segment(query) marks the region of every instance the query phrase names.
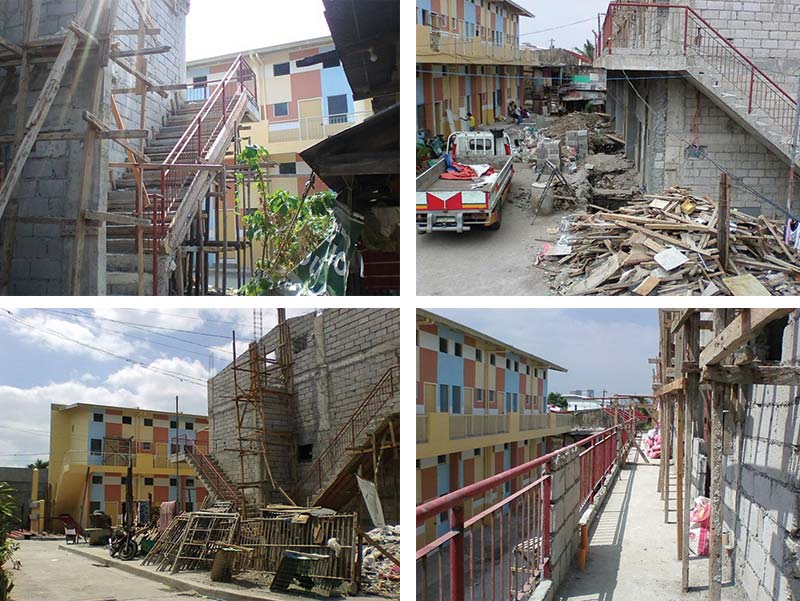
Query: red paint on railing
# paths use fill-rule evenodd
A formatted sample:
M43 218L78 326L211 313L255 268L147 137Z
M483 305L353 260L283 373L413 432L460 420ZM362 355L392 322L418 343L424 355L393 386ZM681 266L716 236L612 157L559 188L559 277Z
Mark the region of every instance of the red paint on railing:
M749 114L758 107L787 132L791 132L796 100L767 74L760 69L726 37L690 6L673 4L655 4L640 2L612 2L609 6L599 43L601 54L612 54L612 47L625 48L627 43L646 44L658 41L658 50L664 51L670 43L678 43L669 36L670 23L663 16L673 14L683 16L683 55L701 58L747 98ZM648 26L648 19L654 20L662 20L658 25ZM678 26L674 23L671 27L676 35ZM690 40L690 26L695 33Z
M243 55L239 55L233 62L223 78L214 84L214 88L197 114L192 120L161 166L161 185L160 196L151 195L153 207L152 237L153 267L153 295L158 295L158 254L160 242L167 236L173 224L166 219L174 207L182 201L185 192L201 171L196 167L186 167L186 165L199 165L205 162L205 156L217 141L217 137L224 129L230 117L228 106L244 93L257 105L256 77Z
M302 492L304 483L314 478L318 489L322 488L325 476L331 472L342 457L349 454L348 449L352 449L370 422L396 394L399 383L399 365L394 365L386 371L367 396L354 411L333 439L310 467L304 480L300 482L295 492L296 495Z
M178 453L181 449L186 455L190 456L200 472L198 475L203 477L212 487L214 493L218 494L228 501L233 501L239 504L239 496L231 484L225 476L221 474L209 457L204 454L196 445L195 441L186 435L175 436L175 449Z
M416 524L418 528L435 516L448 515L447 530L416 552L422 600L427 601L432 595L440 601L464 601L464 574L469 573L470 601L478 596L484 601L503 601L529 597L537 584L550 576L552 472L552 461L579 448L581 510L589 503L626 449L636 420L632 419L521 465L421 504L416 509ZM476 507L499 490L502 498L487 508L476 512ZM476 514L467 520L463 520L463 511L468 502ZM517 481L527 477L530 481L515 492ZM449 577L445 579L444 557L447 561ZM438 562L438 570L430 568L429 562Z

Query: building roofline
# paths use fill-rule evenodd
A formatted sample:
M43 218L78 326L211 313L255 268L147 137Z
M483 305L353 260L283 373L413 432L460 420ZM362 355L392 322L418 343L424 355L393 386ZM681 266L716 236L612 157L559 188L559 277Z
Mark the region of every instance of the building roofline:
M502 4L506 4L510 6L515 10L522 16L531 18L535 18L535 15L525 8L518 4L512 0L490 0L490 2Z
M417 309L417 316L418 316L441 323L451 329L460 331L474 337L482 339L514 352L524 357L529 358L550 369L566 373L568 370L561 366L494 338L484 333L439 315L423 309Z
M321 37L287 43L278 45L252 49L246 49L232 53L187 61L186 65L187 69L208 64L215 64L234 59L241 54L246 56L265 53L276 52L295 48L310 47L327 44L333 45L333 39L331 35Z
M81 403L79 402L68 405L56 403L51 403L51 410L55 409L59 411L67 411L82 407L108 409L114 409L124 411L137 411L151 413L157 413L161 414L174 415L174 412L136 407L125 407L87 403ZM180 412L180 415L193 417L208 418L208 415Z

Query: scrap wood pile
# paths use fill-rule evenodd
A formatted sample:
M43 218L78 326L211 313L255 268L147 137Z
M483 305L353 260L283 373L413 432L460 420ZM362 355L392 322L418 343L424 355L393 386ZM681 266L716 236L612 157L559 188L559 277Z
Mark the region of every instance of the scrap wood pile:
M717 242L718 208L716 201L708 196L693 196L687 188L672 187L658 195L637 195L629 203L612 210L589 204L596 213L579 213L564 219L560 229L561 236L556 244L544 247L536 260L537 265L554 274L552 285L553 293L572 295L658 294L665 295L792 295L800 293L800 265L798 252L785 243L782 234L784 224L761 216L754 217L731 208L730 214L728 270L724 271L720 264Z
M399 597L400 587L400 526L387 525L381 528L376 528L366 533L363 551L362 574L362 587L365 592L390 597Z

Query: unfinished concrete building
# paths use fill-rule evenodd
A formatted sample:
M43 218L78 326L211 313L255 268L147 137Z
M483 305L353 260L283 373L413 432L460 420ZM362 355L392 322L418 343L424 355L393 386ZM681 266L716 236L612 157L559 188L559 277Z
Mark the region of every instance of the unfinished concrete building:
M0 192L0 238L0 292L21 295L180 294L191 288L193 280L203 279L210 213L219 211L220 188L225 186L223 160L243 121L258 118L254 75L244 59L237 59L223 79L210 89L206 102L184 102L186 17L190 7L189 0L10 0L0 5Z
M600 33L595 65L608 69L608 112L614 116L616 130L625 140L626 156L635 162L645 189L653 194L673 185L690 186L696 194L718 194L721 172L726 171L733 177L732 206L755 215L780 216L797 201L797 185L790 204L787 187L795 109L796 70L800 63L800 35L797 31L799 15L795 2L696 0L678 6L667 3L610 4Z
M205 484L220 498L235 501L246 515L255 515L267 504L311 506L316 504L339 511L356 512L364 525L370 522L356 476L376 486L386 523L399 523L399 311L395 309L331 309L279 321L279 325L242 352L243 344L237 341L238 358L208 382L210 433L209 453L193 459Z
M691 567L689 546L690 504L699 496L709 497L711 506L708 573L709 599L720 599L720 588L734 584L751 601L763 599L787 600L800 599L800 472L798 458L800 396L796 396L800 378L797 355L800 350L800 311L791 309L716 309L712 311L691 309L660 312L661 341L654 386L659 401L661 431L671 433L663 436L660 487L665 523L675 524L678 558L682 560L682 590L687 591ZM669 515L671 510L678 511L675 523Z

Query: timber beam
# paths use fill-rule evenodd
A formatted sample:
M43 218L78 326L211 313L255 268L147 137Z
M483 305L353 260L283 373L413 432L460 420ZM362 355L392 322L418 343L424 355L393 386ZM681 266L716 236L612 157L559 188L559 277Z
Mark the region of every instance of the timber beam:
M752 384L779 385L800 385L800 366L776 365L757 365L752 364L743 366L713 365L704 367L701 374L701 379L718 383L743 385Z
M699 363L701 368L711 365L720 363L731 355L746 342L757 335L761 329L771 322L784 317L795 310L791 308L768 309L762 308L754 308L750 309L743 309L740 314L719 333L715 337L701 352Z

